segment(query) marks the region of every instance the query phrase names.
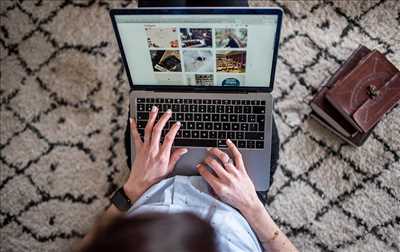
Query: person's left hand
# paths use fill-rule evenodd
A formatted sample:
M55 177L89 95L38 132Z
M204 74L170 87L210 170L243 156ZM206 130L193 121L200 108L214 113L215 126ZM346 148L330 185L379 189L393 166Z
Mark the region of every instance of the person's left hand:
M162 131L172 114L171 110L169 110L162 115L157 123L156 120L158 109L154 105L149 115L149 119L145 128L144 141L141 140L135 120L130 119L132 135L136 154L134 162L127 182L124 186L124 190L128 197L133 201L140 197L147 189L164 178L171 173L180 157L187 152L186 148L177 149L171 154L172 145L176 135L180 127L180 122L176 122L165 136L163 144L160 144L160 140Z

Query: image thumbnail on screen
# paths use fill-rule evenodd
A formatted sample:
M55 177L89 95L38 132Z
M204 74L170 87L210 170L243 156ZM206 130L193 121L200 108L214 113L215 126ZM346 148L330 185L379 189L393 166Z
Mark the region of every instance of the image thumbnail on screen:
M245 48L247 45L247 40L248 36L247 32L247 28L216 28L215 31L216 48Z
M246 51L229 50L225 50L223 51L217 51L216 56L217 72L239 73L244 73L246 70Z
M212 47L212 30L209 28L181 28L180 31L180 35L183 49L184 48L195 48Z
M182 70L181 66L181 62L179 50L150 50L151 59L153 67L153 70L157 72L181 72Z
M208 72L213 72L214 67L214 63L212 51L210 50L184 50L183 53L183 60L184 64L185 72L197 72L201 73Z
M177 29L174 27L160 27L152 25L146 25L145 27L145 31L147 36L147 40L149 48L178 48L178 36Z

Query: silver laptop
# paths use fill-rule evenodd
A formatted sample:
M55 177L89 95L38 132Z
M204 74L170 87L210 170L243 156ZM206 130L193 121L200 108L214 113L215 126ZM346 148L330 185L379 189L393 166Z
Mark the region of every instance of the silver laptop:
M258 191L266 191L269 186L273 98L271 94L273 87L282 17L282 10L277 8L142 8L138 9L115 9L110 12L115 33L127 74L131 90L130 95L130 113L136 117L140 133L143 134L149 111L154 104L162 113L171 108L174 113L163 134L177 121L183 123L174 142L174 147L187 147L190 151L182 157L177 164L174 173L181 175L197 175L195 165L203 161L207 153L206 147L226 148L225 142L227 138L231 139L241 151L247 170Z

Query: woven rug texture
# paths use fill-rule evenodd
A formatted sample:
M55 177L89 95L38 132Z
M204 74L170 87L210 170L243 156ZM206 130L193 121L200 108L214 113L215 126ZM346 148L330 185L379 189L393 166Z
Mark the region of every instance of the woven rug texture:
M124 180L128 174L123 140L128 110L128 84L109 16L109 9L118 7L129 8L136 7L136 2L115 0L111 1L99 0L92 1L34 0L19 1L1 0L0 5L0 76L1 80L0 95L1 130L0 145L0 251L69 251L74 243L83 237L97 216L109 203L108 197ZM309 102L321 84L327 80L359 44L380 50L400 69L400 2L395 0L343 1L274 1L251 1L251 6L279 6L285 11L274 92L275 104L274 111L281 141L279 166L269 195L267 209L300 251L400 251L400 107L395 107L376 128L364 146L357 148L350 147L309 118L310 109Z

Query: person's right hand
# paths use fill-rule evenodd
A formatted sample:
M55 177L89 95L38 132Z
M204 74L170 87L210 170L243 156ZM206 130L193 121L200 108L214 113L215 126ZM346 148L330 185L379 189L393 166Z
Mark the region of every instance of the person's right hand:
M241 154L235 145L228 139L226 142L229 150L233 158L233 161L228 154L217 148L210 149L208 155L203 162L196 166L200 174L212 188L217 196L223 201L236 208L243 213L258 206L261 203L257 196L255 188L245 168ZM206 166L207 164L214 172L215 174L210 173Z

